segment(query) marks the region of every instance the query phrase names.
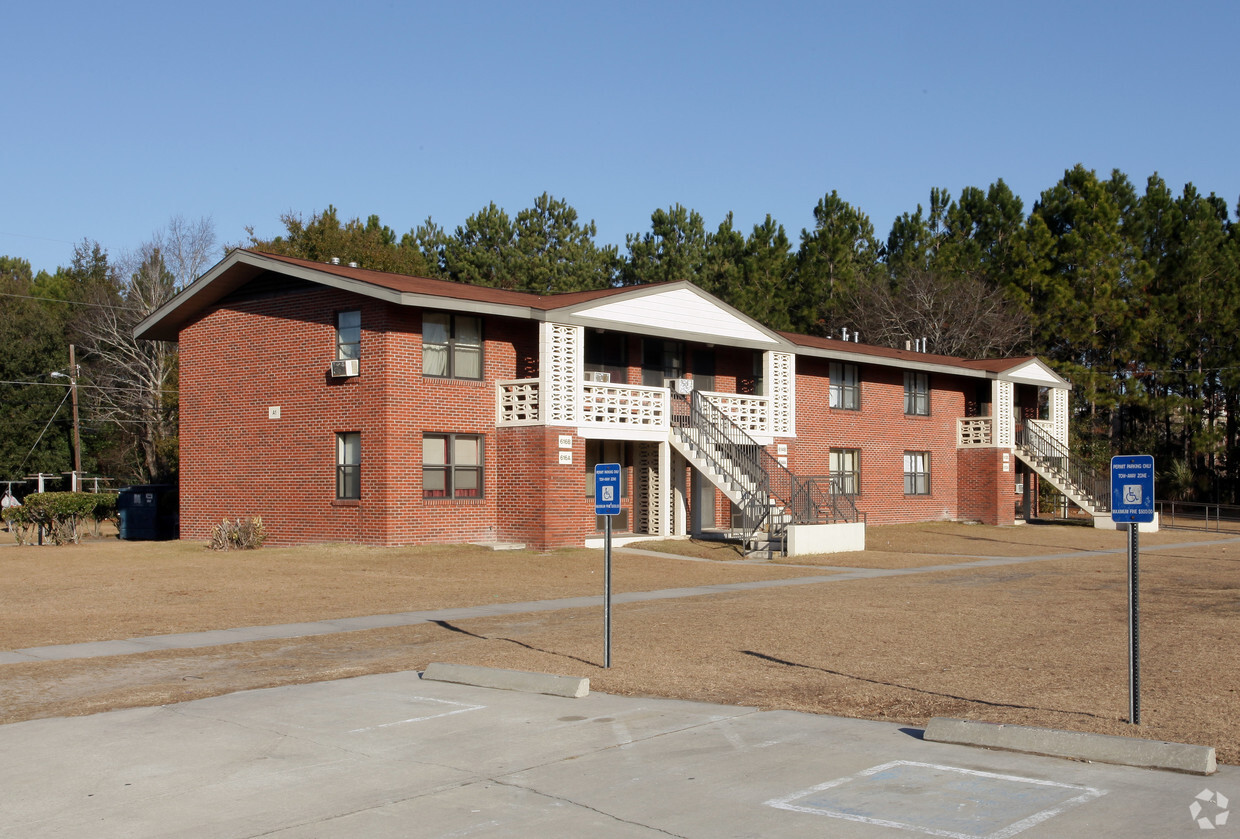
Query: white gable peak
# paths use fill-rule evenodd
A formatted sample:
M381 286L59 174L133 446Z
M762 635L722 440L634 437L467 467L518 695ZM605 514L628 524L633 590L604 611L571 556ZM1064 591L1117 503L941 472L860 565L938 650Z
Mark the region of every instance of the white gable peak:
M752 321L709 297L701 295L688 288L681 287L618 299L610 299L573 308L573 321L613 328L626 327L645 332L687 333L723 341L727 339L778 345L781 341Z

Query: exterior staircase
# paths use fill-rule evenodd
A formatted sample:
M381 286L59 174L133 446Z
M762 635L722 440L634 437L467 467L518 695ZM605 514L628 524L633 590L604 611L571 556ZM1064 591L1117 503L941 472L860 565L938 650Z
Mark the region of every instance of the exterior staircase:
M707 398L694 390L688 396L673 394L670 444L741 511L744 547L749 554L767 553L768 558L785 550L787 529L792 524L858 521L859 515L850 496L831 492L830 480L818 478L799 478L792 473Z
M1110 512L1110 483L1108 475L1104 475L1072 458L1064 445L1031 422L1017 428L1015 456L1072 502L1090 515L1096 517L1107 516Z

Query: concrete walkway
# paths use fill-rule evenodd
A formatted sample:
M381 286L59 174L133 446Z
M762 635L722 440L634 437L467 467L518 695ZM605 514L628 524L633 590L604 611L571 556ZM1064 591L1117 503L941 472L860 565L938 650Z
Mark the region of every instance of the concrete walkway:
M332 619L313 622L246 627L115 640L27 648L0 652L0 664L115 656L166 650L197 648L405 626L442 621L454 622L459 620L583 608L599 608L604 601L600 595ZM1126 548L1029 556L984 556L972 561L895 569L875 569L827 566L795 566L829 573L790 578L613 594L612 605L705 596L734 592L984 568L1094 556L1124 554ZM1143 548L1143 553L1180 549L1207 544L1240 542L1240 537L1211 542L1172 544ZM708 561L637 549L619 548L615 551L689 561Z

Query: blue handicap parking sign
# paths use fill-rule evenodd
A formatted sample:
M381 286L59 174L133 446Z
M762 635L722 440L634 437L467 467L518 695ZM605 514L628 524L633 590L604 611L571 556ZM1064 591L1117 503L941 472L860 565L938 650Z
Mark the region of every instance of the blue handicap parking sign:
M1154 461L1151 455L1125 455L1113 457L1111 461L1111 519L1117 523L1148 523L1154 520Z
M620 486L621 468L619 463L597 464L595 470L595 515L618 515L621 511L621 493Z

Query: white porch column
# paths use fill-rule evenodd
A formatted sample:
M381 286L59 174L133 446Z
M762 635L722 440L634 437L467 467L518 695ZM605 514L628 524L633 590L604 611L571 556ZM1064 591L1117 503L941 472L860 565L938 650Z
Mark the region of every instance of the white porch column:
M583 376L584 354L583 327L543 322L540 326L539 355L539 380L541 412L544 423L550 425L574 425L579 418L578 397Z
M670 442L665 440L658 443L658 474L656 496L652 501L657 505L658 513L658 536L670 536L674 534L673 509L673 499L675 492L672 470L673 453Z
M1069 390L1065 388L1053 388L1050 392L1050 409L1051 431L1056 440L1066 448L1069 444Z
M688 531L689 497L689 488L687 479L688 463L679 453L673 450L670 459L670 465L672 472L671 488L672 492L672 535L681 536L687 535Z
M996 380L992 384L992 401L993 427L992 442L995 447L1004 448L1012 448L1015 444L1015 419L1014 404L1015 390L1012 382Z
M795 354L770 351L764 351L764 371L766 394L769 398L768 432L774 436L795 436Z

